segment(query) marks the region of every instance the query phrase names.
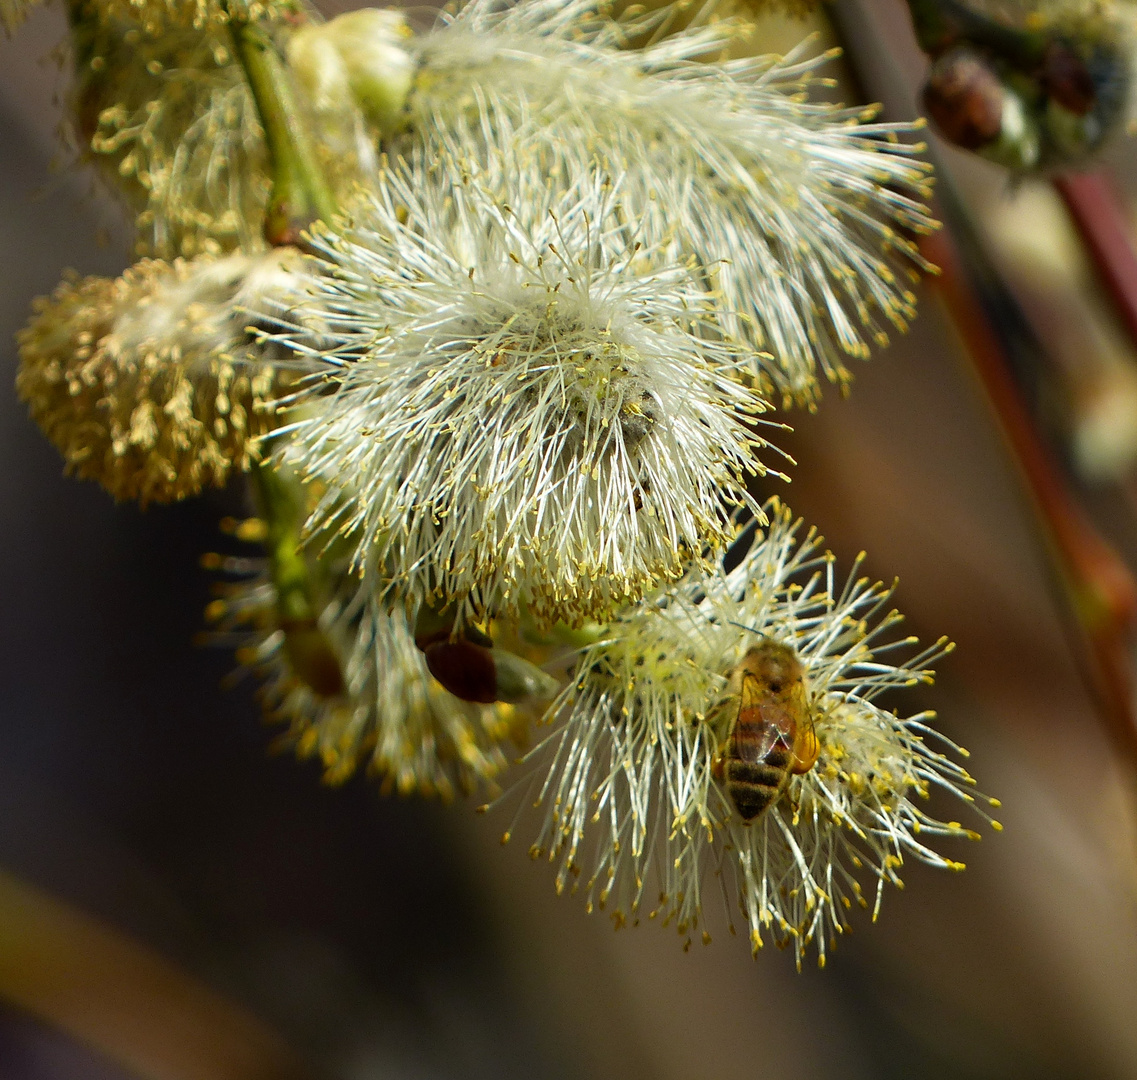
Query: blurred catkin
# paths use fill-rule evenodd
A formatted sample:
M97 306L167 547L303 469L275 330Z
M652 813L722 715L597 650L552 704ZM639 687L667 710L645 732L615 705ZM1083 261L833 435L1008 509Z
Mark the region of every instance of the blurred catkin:
M243 306L266 289L279 296L294 286L289 270L299 256L292 250L262 256L232 255L220 260L173 261L143 260L117 279L66 277L52 296L36 301L34 318L19 336L21 362L16 388L37 422L63 455L70 473L99 481L115 498L162 502L177 500L212 485L223 485L231 467L246 468L254 453L253 440L272 426L275 368L258 362L253 336L244 329L249 317Z

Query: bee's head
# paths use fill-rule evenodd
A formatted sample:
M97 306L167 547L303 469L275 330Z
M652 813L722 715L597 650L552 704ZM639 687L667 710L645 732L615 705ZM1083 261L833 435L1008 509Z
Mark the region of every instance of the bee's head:
M750 649L744 661L745 668L774 693L780 693L802 679L804 673L802 665L793 647L771 640L765 640Z

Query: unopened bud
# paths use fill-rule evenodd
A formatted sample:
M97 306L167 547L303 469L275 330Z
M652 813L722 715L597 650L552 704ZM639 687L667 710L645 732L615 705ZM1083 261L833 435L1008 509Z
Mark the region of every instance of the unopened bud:
M548 699L555 695L559 686L557 680L532 663L509 651L491 647L491 641L474 628L469 626L461 638L453 640L443 636L427 638L416 632L416 643L423 653L430 672L443 687L462 700L486 704L494 702L519 703L534 699Z
M328 36L326 25L307 24L296 31L289 40L287 49L289 65L306 90L311 104L318 113L349 109L354 103L347 66L335 44Z
M348 90L369 122L377 128L381 136L393 134L401 125L401 118L413 78L414 62L401 44L411 35L404 16L399 12L387 9L366 8L344 14L323 25L303 27L293 35L288 48L290 64L307 87L317 108L334 108L345 104Z
M454 696L466 701L487 704L497 701L497 683L496 668L491 650L462 639L456 641L442 640L428 644L423 650L428 669L437 681Z
M555 695L559 687L557 680L540 668L514 653L501 649L492 649L491 653L495 667L497 700L515 704L534 699L549 699Z
M1005 82L985 55L967 46L958 46L937 59L933 65L923 91L924 107L940 133L952 143L1016 170L1028 169L1037 164L1040 153L1040 137L1037 123L1019 94Z

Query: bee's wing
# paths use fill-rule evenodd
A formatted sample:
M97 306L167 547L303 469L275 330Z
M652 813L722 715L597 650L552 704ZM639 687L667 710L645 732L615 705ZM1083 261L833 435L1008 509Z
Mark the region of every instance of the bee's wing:
M742 677L739 712L733 735L734 752L740 761L757 764L763 762L779 742L784 746L792 745L794 724L786 710L779 705L758 677L745 672Z

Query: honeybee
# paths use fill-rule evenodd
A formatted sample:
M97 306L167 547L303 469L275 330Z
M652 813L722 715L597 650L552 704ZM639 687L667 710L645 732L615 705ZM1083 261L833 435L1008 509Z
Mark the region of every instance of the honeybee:
M767 639L753 646L732 671L720 715L729 717L729 728L712 762L712 775L724 784L732 803L745 824L755 820L784 794L793 775L806 774L815 764L820 750L808 704L803 666L793 647Z

